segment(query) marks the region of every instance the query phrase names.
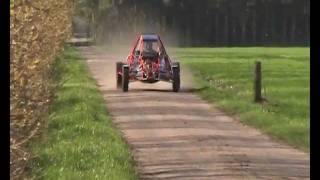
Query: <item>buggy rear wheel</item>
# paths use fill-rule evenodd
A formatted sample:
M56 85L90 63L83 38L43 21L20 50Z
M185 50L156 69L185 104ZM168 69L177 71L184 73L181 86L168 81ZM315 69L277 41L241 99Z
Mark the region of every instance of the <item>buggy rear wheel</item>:
M117 62L116 65L116 77L117 85L117 89L120 89L122 86L122 78L121 74L118 73L122 71L122 69L123 63L121 62Z
M180 67L178 61L177 63L173 63L172 68L172 74L173 72L172 77L173 75L172 79L173 81L172 85L173 89L174 92L178 92L180 89Z
M123 92L127 92L128 91L129 79L129 66L127 65L123 65L122 68L122 88Z

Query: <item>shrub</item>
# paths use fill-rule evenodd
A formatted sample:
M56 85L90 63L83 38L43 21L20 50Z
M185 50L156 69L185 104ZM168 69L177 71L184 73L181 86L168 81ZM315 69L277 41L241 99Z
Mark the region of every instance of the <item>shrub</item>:
M32 157L26 150L25 146L30 139L37 133L48 110L49 105L52 98L52 85L49 83L52 75L52 64L56 56L62 49L63 42L71 35L71 21L73 10L73 0L31 0L11 0L10 3L10 173L11 179L17 179L23 175L25 163Z

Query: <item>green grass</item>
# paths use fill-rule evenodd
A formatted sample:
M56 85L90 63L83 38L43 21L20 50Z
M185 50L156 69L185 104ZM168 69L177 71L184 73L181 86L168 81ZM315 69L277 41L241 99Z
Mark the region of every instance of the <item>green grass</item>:
M87 180L94 179L116 179L120 180L127 179L138 179L133 160L128 146L121 137L120 133L113 125L107 112L103 98L94 81L89 74L83 58L79 56L79 53L70 47L66 47L65 53L57 59L55 66L56 72L55 82L59 83L64 82L63 86L59 86L56 92L57 97L53 104L46 128L39 139L38 137L30 146L34 154L39 156L28 164L30 177L34 177L41 179L66 179L70 180L75 179L83 179Z
M309 78L310 57L309 48L265 48L176 48L171 50L180 60L182 64L187 65L193 72L197 80L202 88L199 92L204 99L213 102L226 111L239 117L242 122L253 126L272 136L282 140L304 151L309 151L310 140L309 137L309 117L310 113L309 98ZM269 102L261 104L253 103L254 62L259 59L262 62L263 94Z

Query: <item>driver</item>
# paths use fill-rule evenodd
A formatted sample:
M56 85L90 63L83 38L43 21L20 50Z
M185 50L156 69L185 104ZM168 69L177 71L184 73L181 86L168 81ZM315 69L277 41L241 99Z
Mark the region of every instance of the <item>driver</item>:
M147 41L146 44L146 50L150 50L149 51L153 50L152 45L152 43Z
M156 53L157 53L153 48L153 43L149 41L144 42L146 43L146 47L145 45L146 49L145 50L149 52Z

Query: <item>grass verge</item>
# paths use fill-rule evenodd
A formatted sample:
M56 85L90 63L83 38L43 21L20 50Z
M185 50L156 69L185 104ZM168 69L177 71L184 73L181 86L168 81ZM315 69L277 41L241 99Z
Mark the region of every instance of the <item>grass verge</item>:
M45 129L41 136L31 143L29 148L38 156L32 161L28 165L30 177L38 179L84 179L88 180L93 179L139 179L134 168L134 163L128 146L121 137L121 135L113 125L110 118L107 113L104 100L94 81L90 76L84 60L74 48L67 46L63 54L58 57L54 66L55 70L55 83L64 83L56 89L56 98L51 109L50 115Z
M179 48L173 49L173 53L180 58L182 63L188 66L193 72L195 77L202 88L199 92L202 97L207 100L213 102L226 111L239 117L242 122L253 126L272 136L282 140L300 149L308 152L310 143L309 133L310 125L309 119L310 113L309 98L310 62L309 48ZM254 62L259 59L262 63L262 74L263 94L269 102L261 104L253 103Z

